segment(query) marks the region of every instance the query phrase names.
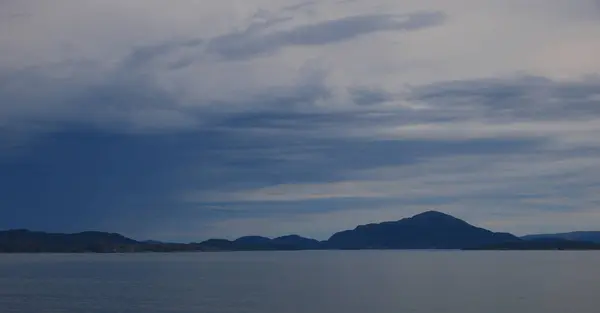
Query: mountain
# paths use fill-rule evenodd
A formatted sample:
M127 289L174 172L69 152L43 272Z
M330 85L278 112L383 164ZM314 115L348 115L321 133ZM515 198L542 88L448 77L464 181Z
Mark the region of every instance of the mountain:
M9 230L0 232L0 251L7 252L78 252L82 251L99 252L107 252L119 249L124 249L140 244L134 240L115 233L94 232L90 231L72 234L37 232L26 230Z
M194 244L165 243L154 241L150 241L140 242L115 233L97 232L91 231L71 234L38 232L26 230L10 230L6 231L0 231L0 252L40 252L63 253L94 252L100 253L117 252L163 252L186 251L193 251L200 250L198 246Z
M239 244L236 248L236 244L232 241L224 239L211 239L204 241L197 244L199 248L199 250L204 251L229 251L238 250L239 248Z
M266 237L258 236L246 236L238 238L234 242L234 243L242 245L260 245L269 244L271 241L271 239Z
M562 233L550 234L539 234L529 235L521 237L522 239L527 240L539 239L550 238L570 240L577 241L585 241L589 242L600 243L600 231L577 231L573 232Z
M430 211L397 221L374 224L362 225L350 230L339 232L330 237L325 244L328 249L458 249L499 243L520 241L522 239L507 233L497 233L471 225L464 221L446 214L435 211Z
M291 246L300 247L308 249L319 249L322 247L322 243L319 241L314 239L308 238L303 237L298 235L286 235L288 236L283 236L275 238L272 241L273 244L280 246Z
M508 242L488 245L466 249L467 250L600 250L600 243L568 240L559 238L539 238L537 239L524 240L513 242Z

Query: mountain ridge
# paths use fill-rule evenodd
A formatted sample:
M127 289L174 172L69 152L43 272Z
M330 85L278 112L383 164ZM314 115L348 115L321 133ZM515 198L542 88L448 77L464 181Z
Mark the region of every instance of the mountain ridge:
M254 235L240 237L234 240L220 239L209 239L201 242L181 243L169 243L152 240L138 241L116 233L89 231L70 234L39 232L22 229L0 231L0 252L57 252L61 253L90 252L106 253L111 252L165 252L210 251L270 251L372 249L451 249L496 250L571 249L600 249L600 246L587 241L559 240L534 241L527 236L520 238L509 233L491 231L471 224L448 214L436 211L427 211L400 220L358 225L354 228L333 233L327 240L322 241L293 234L272 238ZM573 232L565 234L583 233Z

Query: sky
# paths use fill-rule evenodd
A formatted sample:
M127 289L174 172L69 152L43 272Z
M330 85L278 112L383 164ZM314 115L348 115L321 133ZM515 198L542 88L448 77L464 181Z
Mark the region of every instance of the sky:
M244 235L276 236L295 233L324 240L337 231L361 224L401 219L426 210L438 210L493 230L522 234L579 230L600 230L600 57L600 0L370 0L177 0L0 0L0 229L22 228L61 232L96 230L118 232L139 239L196 241L214 237L233 238Z

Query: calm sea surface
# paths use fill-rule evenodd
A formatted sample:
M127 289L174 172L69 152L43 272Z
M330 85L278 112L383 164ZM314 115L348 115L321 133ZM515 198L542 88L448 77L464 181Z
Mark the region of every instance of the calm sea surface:
M412 251L316 251L312 252L269 252L225 253L78 255L0 255L0 313L49 313L59 312L70 313L86 312L95 313L220 312L237 313L325 313L401 313L416 312L485 313L501 312L506 313L596 313L600 312L600 252L508 252Z

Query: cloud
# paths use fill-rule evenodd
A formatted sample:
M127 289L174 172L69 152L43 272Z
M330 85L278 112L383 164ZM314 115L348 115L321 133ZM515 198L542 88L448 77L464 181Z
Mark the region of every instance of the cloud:
M287 46L312 46L323 45L341 42L372 33L382 31L410 31L438 25L444 20L444 15L438 12L425 12L405 15L396 15L384 14L351 16L308 25L299 26L289 30L272 32L265 34L261 32L268 24L260 28L252 27L242 32L224 35L210 40L207 44L207 51L229 59L235 59L251 57L276 51Z
M181 233L180 238L258 231L268 226L274 235L288 228L302 234L324 233L364 221L399 218L433 206L497 229L544 228L537 220L547 216L554 228L572 227L559 221L562 212L572 212L582 226L595 218L590 212L598 205L593 188L598 182L600 96L597 0L568 1L544 0L496 2L492 0L362 1L186 1L176 6L160 0L128 1L107 0L86 2L0 1L0 36L0 173L0 193L11 208L2 210L2 227L25 227L54 229L93 228L122 231L138 236ZM512 225L522 215L527 222Z
M353 102L359 105L381 104L390 101L394 100L394 96L390 93L383 90L379 90L366 88L354 88L349 90Z
M458 10L466 6L467 0L451 7L443 3L422 4L410 0L402 7L385 0L369 7L356 3L299 3L283 6L266 1L235 7L241 13L226 24L205 24L209 17L224 13L232 4L204 5L201 15L208 18L193 22L180 7L166 7L158 2L147 3L147 11L133 13L131 7L113 2L78 8L83 18L76 20L82 33L72 33L68 40L52 35L66 30L64 19L40 8L12 2L6 12L30 12L29 17L21 22L7 21L6 29L18 29L25 42L43 45L39 48L21 46L8 32L0 37L8 59L0 60L0 101L9 104L0 109L1 123L14 128L16 124L46 122L53 124L72 123L120 131L183 131L206 126L207 121L237 120L240 113L265 114L275 111L289 121L297 114L323 115L328 121L326 129L306 128L323 136L347 135L387 137L400 125L390 125L390 120L412 125L451 118L474 110L495 119L502 116L512 119L518 109L520 119L549 111L551 101L558 118L562 118L560 111L561 101L569 102L569 114L594 110L594 96L589 89L597 88L597 79L591 78L584 82L574 80L570 85L549 77L530 75L515 79L497 75L497 70L487 69L488 78L477 77L453 82L448 78L464 76L472 68L461 63L462 69L452 69L452 75L438 74L423 81L420 77L438 62L454 65L454 45L448 52L445 40L440 47L427 39L456 36L455 30L481 22L482 27L469 27L481 32L500 22L495 15L484 22ZM556 13L569 11L553 1L548 7L524 20L520 14L505 16L501 9L495 13L524 27L522 34L547 21L562 25L568 23L587 39L589 25ZM111 24L127 30L97 37L107 41L101 47L91 46L90 32L103 30L95 26L94 8L113 12ZM167 18L177 12L185 25L174 25L176 32L161 31L153 34L140 30L151 21L157 25L174 24ZM69 52L56 54L58 61L48 62L37 54L29 59L26 52L43 51L50 56L61 40L65 41ZM489 4L478 4L472 8L484 16L497 6ZM567 93L587 93L589 97L575 104ZM521 43L519 33L501 34L508 42ZM48 26L36 32L28 27L33 19ZM50 30L53 43L37 39L38 35ZM99 51L112 47L112 52L100 55L90 52L89 47L95 47ZM527 110L519 109L518 102L528 102ZM577 6L568 6L571 11L587 12ZM472 33L475 43L485 34ZM349 131L343 124L359 124ZM29 86L38 86L35 94L28 91ZM436 93L444 93L443 99L436 101ZM408 97L400 96L410 85ZM31 61L36 65L18 67ZM211 58L215 54L226 58ZM440 101L454 106L442 106ZM326 118L339 113L337 118ZM485 67L497 64L496 60Z
M416 164L369 169L364 171L346 171L347 178L339 181L308 184L282 184L254 189L211 194L212 193L188 194L183 199L190 201L235 203L236 202L275 202L323 200L341 198L393 198L405 201L416 201L443 197L458 199L462 197L511 196L526 194L543 194L547 196L553 195L568 178L574 176L580 178L579 184L583 186L597 183L596 170L600 165L596 155L586 157L566 156L545 157L533 154L527 155L506 155L443 157L421 160Z
M529 76L518 76L511 78L496 78L442 82L422 86L412 89L410 99L444 108L471 110L479 113L487 117L500 118L504 117L513 118L532 118L543 119L573 117L582 117L600 114L600 108L598 104L600 93L600 76L591 76L573 80L554 80L543 77Z
M383 127L379 135L397 139L452 140L466 140L486 138L534 138L551 141L555 146L570 146L575 145L594 146L598 143L594 134L598 131L600 112L600 80L596 77L562 81L538 77L518 77L444 82L418 87L411 90L407 99L421 104L430 113L428 119L391 127Z

